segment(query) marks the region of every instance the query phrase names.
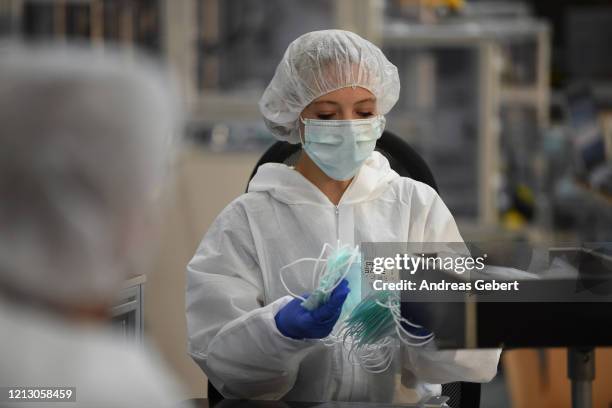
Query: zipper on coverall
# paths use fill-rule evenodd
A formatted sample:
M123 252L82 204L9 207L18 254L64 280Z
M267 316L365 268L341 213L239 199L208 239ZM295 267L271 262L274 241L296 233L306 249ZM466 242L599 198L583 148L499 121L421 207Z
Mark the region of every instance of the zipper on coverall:
M340 229L339 216L339 205L334 205L335 216L336 232L336 243L340 242L340 234L339 227ZM352 371L351 369L350 385L348 398L350 399L352 396L355 383L355 367L351 365ZM342 370L341 375L341 380L344 376L344 361L342 358L341 365ZM339 388L336 393L336 399L342 388L342 382Z
M336 204L335 207L335 216L336 234L336 243L340 240L339 233L339 208Z

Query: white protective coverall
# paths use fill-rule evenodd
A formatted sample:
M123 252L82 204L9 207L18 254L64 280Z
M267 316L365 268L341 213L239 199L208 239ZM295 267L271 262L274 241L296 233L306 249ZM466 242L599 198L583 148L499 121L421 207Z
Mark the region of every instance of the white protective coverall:
M392 401L394 396L396 370L391 369L382 374L369 374L349 361L341 344L329 348L316 340L297 340L285 337L277 329L274 318L278 310L291 300L279 279L279 268L297 259L318 256L324 243L399 242L457 242L462 240L452 216L436 192L427 185L398 175L380 153L373 151L335 207L321 191L294 169L283 164L268 163L260 167L249 185L248 193L239 197L227 206L213 223L188 266L186 305L190 354L208 376L213 385L227 397L282 399L290 401ZM441 383L457 381L487 382L496 374L500 350L431 351L420 348L408 348L403 365L413 376L412 387L420 398L440 394ZM312 276L304 271L304 290Z
M176 406L184 397L182 390L165 366L153 351L116 335L109 330L98 325L77 324L44 311L26 307L9 302L0 297L0 327L2 332L0 343L0 387L76 387L76 402L28 402L20 401L0 403L1 407L67 407L80 408L103 407L122 408L145 407L166 408Z

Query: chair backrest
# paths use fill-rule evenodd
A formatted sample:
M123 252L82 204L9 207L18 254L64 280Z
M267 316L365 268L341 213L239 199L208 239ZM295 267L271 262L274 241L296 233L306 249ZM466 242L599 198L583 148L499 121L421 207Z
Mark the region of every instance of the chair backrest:
M403 140L389 131L384 131L381 137L377 142L376 149L387 158L392 169L401 176L410 178L425 183L438 192L438 188L433 175L423 158ZM480 384L474 383L456 382L442 385L443 395L451 397L447 404L452 408L478 408L480 403ZM278 163L295 164L302 146L279 141L275 143L264 153L255 166L249 178L249 182L254 176L260 166L266 163ZM223 398L221 394L208 381L208 398L213 403Z
M419 154L400 138L389 131L384 131L381 137L377 142L376 149L388 159L392 169L396 171L400 176L409 177L413 179L427 184L438 191L438 188L434 178L428 166ZM262 156L257 163L250 176L249 181L251 180L261 165L267 163L282 163L293 164L291 160L295 160L301 149L300 145L279 141L272 145Z
M210 381L207 381L207 385L208 387L207 392L207 396L208 402L210 407L212 407L224 399L223 395L216 389Z

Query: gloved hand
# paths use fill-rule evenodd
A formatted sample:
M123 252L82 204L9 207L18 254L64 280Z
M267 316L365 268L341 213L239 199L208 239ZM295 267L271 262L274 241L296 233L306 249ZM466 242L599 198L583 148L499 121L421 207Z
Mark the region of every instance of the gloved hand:
M331 332L341 313L342 306L350 291L347 280L343 279L337 287L332 292L328 301L320 306L316 309L310 311L301 306L302 299L293 299L277 312L275 319L276 325L278 329L284 336L296 339L318 339L327 337Z

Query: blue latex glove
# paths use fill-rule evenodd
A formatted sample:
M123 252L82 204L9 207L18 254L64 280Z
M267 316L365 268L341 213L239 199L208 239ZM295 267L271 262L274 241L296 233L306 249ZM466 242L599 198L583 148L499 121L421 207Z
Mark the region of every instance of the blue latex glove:
M310 311L301 306L302 300L295 298L278 311L275 317L276 325L278 329L284 336L296 339L319 339L327 337L331 332L341 313L342 306L350 291L347 280L343 279L337 287L332 292L328 301L314 310Z

